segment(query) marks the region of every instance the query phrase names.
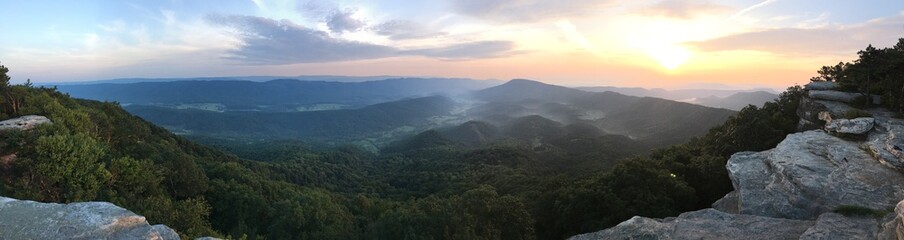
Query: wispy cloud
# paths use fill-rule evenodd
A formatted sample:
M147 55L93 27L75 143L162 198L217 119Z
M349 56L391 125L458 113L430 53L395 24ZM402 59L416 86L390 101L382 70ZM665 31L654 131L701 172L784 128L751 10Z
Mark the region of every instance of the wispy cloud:
M731 17L733 18L738 18L753 10L764 7L778 1L779 0L766 0L764 1L746 8L738 12Z
M663 0L649 7L643 8L640 12L647 15L653 15L673 18L688 19L696 17L703 14L716 13L723 13L733 11L734 9L730 7L714 3L706 0L698 1L674 0Z
M513 43L506 41L484 41L457 43L440 47L409 49L400 49L393 47L364 42L352 41L333 37L325 32L304 27L287 20L274 20L266 18L251 16L225 15L210 15L206 18L213 24L225 26L235 29L241 41L238 48L231 51L226 58L252 64L265 64L263 65L346 61L405 56L423 56L442 59L466 59L485 58L503 56L512 53Z
M377 25L372 28L374 32L380 35L386 36L393 40L414 39L427 38L445 35L446 33L441 31L432 29L422 24L411 21L401 20L392 20Z
M569 40L584 49L592 52L596 52L596 47L588 41L586 37L578 31L576 26L569 20L563 19L556 22L556 26L562 31Z
M449 0L453 11L459 14L470 16L493 21L506 22L517 22L534 21L582 15L593 13L601 8L613 5L617 0L560 0L556 1L540 0Z
M893 44L901 35L901 27L904 23L904 14L895 17L876 19L862 23L847 25L826 25L817 27L797 28L780 28L735 34L706 41L690 43L688 44L704 51L753 50L785 55L849 54L863 48L868 44L883 46Z
M411 50L400 52L403 54L417 55L448 60L462 60L484 58L494 58L514 54L512 51L514 44L508 41L480 41L474 42L455 44L449 46Z

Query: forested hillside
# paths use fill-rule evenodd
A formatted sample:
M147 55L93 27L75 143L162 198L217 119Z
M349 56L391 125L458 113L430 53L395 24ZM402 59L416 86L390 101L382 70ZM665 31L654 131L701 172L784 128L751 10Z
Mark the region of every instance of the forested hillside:
M474 122L447 130L429 131L415 136L416 141L402 141L378 155L355 147L319 147L293 141L232 141L220 139L197 139L212 148L199 145L133 116L114 103L75 99L51 89L9 84L3 67L0 91L3 95L1 120L31 114L47 116L54 122L29 131L0 131L0 156L14 157L1 165L0 195L49 202L66 202L96 200L113 202L147 217L153 223L164 223L188 237L204 235L276 239L558 239L607 227L636 215L660 217L705 207L731 189L724 167L726 156L737 151L769 149L796 126L797 88L790 88L780 99L761 108L748 107L702 137L682 145L656 151L644 158L645 147L630 144L616 135L595 134L583 125L561 125L564 135L551 135L537 146L532 138L497 141L489 136L528 132L495 127ZM531 129L539 124L556 124L540 117L528 117L516 121L522 129Z

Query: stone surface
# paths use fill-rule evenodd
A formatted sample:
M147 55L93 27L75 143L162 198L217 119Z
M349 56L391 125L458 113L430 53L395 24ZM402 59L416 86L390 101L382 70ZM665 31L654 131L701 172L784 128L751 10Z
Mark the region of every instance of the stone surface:
M904 239L904 201L900 201L897 205L894 212L885 219L887 222L881 226L883 228L879 234L878 239Z
M900 200L904 198L904 176L896 170L884 166L875 159L857 143L843 140L817 130L791 134L774 149L762 152L743 152L733 155L728 161L727 167L738 198L738 206L740 214L749 214L763 216L794 219L814 219L822 213L829 212L843 205L859 206L874 209L889 209Z
M844 103L831 101L818 100L805 97L802 98L799 106L797 112L801 119L800 126L797 128L802 131L807 130L821 129L824 125L826 121L825 118L843 118L846 112L856 109Z
M806 131L790 134L773 149L760 152L741 152L733 155L725 164L735 190L713 204L711 209L685 213L676 218L654 219L635 217L610 229L576 236L571 239L897 239L904 240L904 143L904 120L894 118L897 114L878 107L867 110L873 118L842 119L853 108L843 102L824 100L818 91L810 90L811 95L802 99L797 112L801 119L799 129L825 129L830 131L863 136L854 138L840 138L821 130ZM883 218L871 216L846 216L832 212L842 206L867 208L882 214L894 207L894 211Z
M829 90L812 90L808 92L808 96L813 99L822 100L835 101L849 103L855 101L858 97L862 96L861 94Z
M853 134L858 135L865 134L870 131L873 127L875 122L874 118L868 117L860 117L862 118L848 119L834 119L828 118L827 124L825 126L825 130L831 132L835 132L845 134Z
M811 82L805 85L804 84L804 89L807 90L832 90L838 87L838 84L835 82L818 81L814 82Z
M900 171L904 171L904 138L904 124L901 120L880 116L876 118L876 125L875 130L870 135L866 144L870 150L871 155L879 162L889 167Z
M835 213L826 213L819 216L815 225L810 228L800 236L800 240L831 240L835 239L839 240L870 239L877 239L880 224L879 220L870 216L866 217L848 217Z
M40 124L51 123L49 119L43 116L29 115L16 118L0 121L0 131L7 130L27 130L31 129Z
M160 225L151 226L143 217L110 203L102 202L91 202L63 204L32 202L0 197L0 239L135 239L176 240L180 239L176 232L166 226Z
M732 191L727 194L722 198L713 203L711 206L715 209L723 212L736 214L739 213L739 209L737 193L736 191Z
M731 214L712 209L706 209L697 211L684 213L677 218L661 219L653 219L641 217L635 217L616 226L602 231L574 236L568 239L575 240L620 239L763 239L796 239L809 228L814 225L814 221L781 219L749 215Z

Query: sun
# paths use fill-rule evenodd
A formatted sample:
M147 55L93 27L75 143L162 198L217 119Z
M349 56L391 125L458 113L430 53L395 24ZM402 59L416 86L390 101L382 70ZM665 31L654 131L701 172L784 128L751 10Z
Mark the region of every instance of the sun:
M670 71L674 70L685 63L691 56L691 52L684 48L679 46L671 45L667 45L669 46L664 46L647 49L647 54L656 60L661 66Z

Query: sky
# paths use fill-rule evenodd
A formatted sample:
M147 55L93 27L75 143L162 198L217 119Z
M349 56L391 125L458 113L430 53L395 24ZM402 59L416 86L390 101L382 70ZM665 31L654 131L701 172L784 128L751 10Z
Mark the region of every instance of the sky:
M0 64L9 68L13 81L60 82L140 77L153 78L184 77L334 75L363 76L379 75L453 77L502 80L523 78L570 86L607 86L681 88L741 88L764 87L780 89L796 84L806 84L821 66L854 60L857 51L871 44L878 47L891 46L904 35L904 1L896 0L722 0L367 0L234 0L202 1L175 0L71 1L25 1L1 0Z

